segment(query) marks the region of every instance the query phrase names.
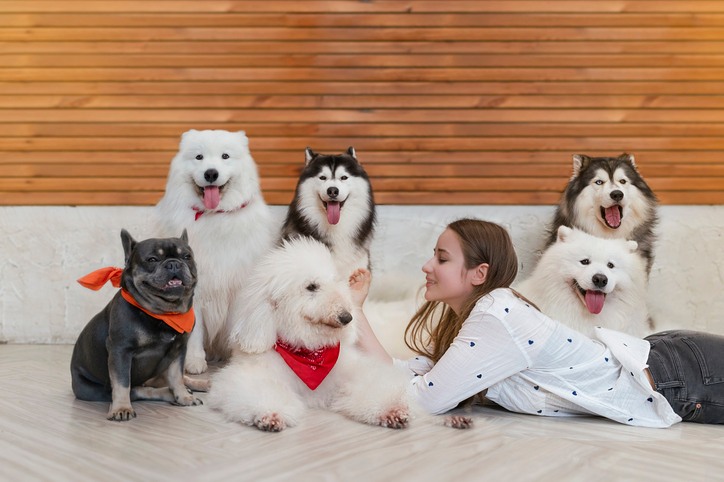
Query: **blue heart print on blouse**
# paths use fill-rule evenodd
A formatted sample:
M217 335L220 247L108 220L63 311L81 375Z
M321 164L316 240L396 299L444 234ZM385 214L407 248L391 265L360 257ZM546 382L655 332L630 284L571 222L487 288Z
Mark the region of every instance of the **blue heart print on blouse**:
M652 397L648 397L650 398L647 398L648 403L649 402L653 402L653 398Z
M538 410L537 413L541 414L542 412L542 410Z
M572 394L572 395L577 396L577 391L573 391Z
M478 374L477 377L479 379L483 378L482 377L482 374Z
M535 342L534 341L529 339L528 342L529 345L531 345Z
M506 307L504 310L506 313L509 313L509 308Z
M428 385L430 387L432 387L434 385L433 382L429 382Z
M474 347L475 346L475 342L470 341L472 342L469 343L470 347Z
M537 385L536 384L533 388L536 390L539 390L540 387Z
M606 363L607 362L609 361L609 358L607 357L604 358Z
M629 422L633 421L633 418L629 418L628 421Z

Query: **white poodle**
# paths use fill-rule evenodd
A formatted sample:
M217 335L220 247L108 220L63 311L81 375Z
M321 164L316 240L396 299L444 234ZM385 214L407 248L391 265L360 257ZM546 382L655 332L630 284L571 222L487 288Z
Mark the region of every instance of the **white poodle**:
M363 354L354 345L356 336L348 280L339 278L329 249L323 244L309 238L298 238L285 242L266 256L255 269L240 320L231 334L237 348L229 363L213 376L209 396L211 406L221 411L228 420L255 426L261 430L276 431L296 425L307 407L329 409L363 423L401 429L408 425L409 409L406 397L407 382L402 371Z

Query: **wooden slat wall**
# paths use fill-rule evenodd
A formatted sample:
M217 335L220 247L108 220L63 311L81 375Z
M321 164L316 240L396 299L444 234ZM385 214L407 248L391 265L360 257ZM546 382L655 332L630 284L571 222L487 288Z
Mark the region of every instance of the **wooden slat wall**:
M571 154L616 155L624 151L635 154L641 170L664 204L724 204L724 1L445 1L101 0L0 0L0 205L154 205L162 194L169 162L184 130L212 128L247 131L260 171L266 200L273 204L289 203L307 144L320 152L340 152L352 144L369 172L380 204L554 204L571 172Z

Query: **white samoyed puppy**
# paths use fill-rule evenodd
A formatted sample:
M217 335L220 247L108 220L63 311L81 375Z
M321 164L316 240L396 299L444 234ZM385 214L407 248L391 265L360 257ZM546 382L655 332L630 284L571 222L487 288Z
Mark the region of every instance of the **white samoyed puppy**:
M165 233L177 233L187 229L190 245L194 252L198 270L198 281L194 302L196 325L189 338L185 366L187 373L201 373L207 370L207 360L222 360L230 357L229 332L230 321L238 318L228 311L245 283L254 262L271 248L277 236L270 211L261 194L257 167L249 151L247 135L243 132L231 132L220 130L190 130L182 135L178 152L171 162L165 193L155 209Z
M643 337L651 331L646 304L647 280L646 261L637 254L637 242L620 239L606 239L593 236L577 229L561 226L557 230L557 240L544 252L530 277L515 287L521 294L537 305L543 313L595 339L594 327L599 326Z
M263 259L255 270L248 297L232 336L237 348L229 363L212 376L209 400L212 407L222 412L227 420L246 424L267 431L278 431L297 424L307 408L321 408L337 412L359 422L393 428L407 427L410 410L406 394L407 380L402 371L360 352L355 346L356 333L348 281L339 275L329 249L320 242L308 237L298 237L283 242Z

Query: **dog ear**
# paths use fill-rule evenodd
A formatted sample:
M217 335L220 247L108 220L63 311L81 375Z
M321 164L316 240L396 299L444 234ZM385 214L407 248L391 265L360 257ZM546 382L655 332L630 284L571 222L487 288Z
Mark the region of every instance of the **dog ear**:
M305 165L308 165L317 155L310 147L306 147L305 152Z
M125 265L127 265L130 258L132 252L137 243L126 229L121 229L121 238L124 251L125 259Z
M357 160L356 153L354 147L350 146L347 151L347 154L353 158L353 159Z
M635 253L638 248L638 244L637 242L633 240L630 240L626 242L626 245L631 253Z
M188 243L188 237L187 230L185 227L180 237L179 238L185 242Z
M624 161L628 161L634 169L636 171L638 171L635 161L634 154L622 153L618 158Z
M567 238L571 235L573 231L570 227L563 225L562 225L558 228L557 235L557 242L565 242Z
M273 309L268 299L260 299L250 303L253 298L246 298L244 304L238 296L229 314L233 326L230 333L231 340L245 353L262 353L272 348L276 342L277 330Z
M245 131L241 130L234 133L243 146L248 148L248 145L249 141Z
M573 154L573 174L571 179L577 178L582 170L586 168L589 163L591 158L585 155L581 154Z

